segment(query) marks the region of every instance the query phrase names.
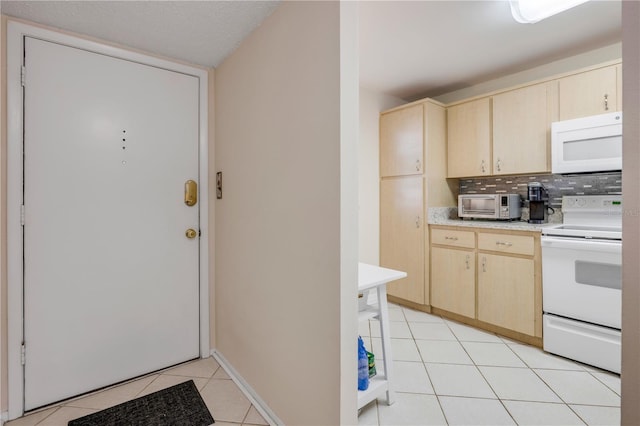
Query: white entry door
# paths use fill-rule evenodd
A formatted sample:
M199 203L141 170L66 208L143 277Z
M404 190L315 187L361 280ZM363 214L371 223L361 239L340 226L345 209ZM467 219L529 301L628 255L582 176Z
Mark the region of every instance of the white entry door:
M185 205L185 181L198 181L199 85L196 77L27 37L25 41L24 129L24 271L25 411L181 362L199 357L199 221L198 206ZM194 238L185 236L188 228L197 231Z

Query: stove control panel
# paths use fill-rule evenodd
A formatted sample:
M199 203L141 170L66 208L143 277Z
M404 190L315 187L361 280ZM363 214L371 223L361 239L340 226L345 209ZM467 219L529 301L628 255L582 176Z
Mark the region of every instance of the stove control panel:
M596 195L594 196L563 196L562 201L562 208L563 212L597 212L613 214L620 214L622 210L622 195Z

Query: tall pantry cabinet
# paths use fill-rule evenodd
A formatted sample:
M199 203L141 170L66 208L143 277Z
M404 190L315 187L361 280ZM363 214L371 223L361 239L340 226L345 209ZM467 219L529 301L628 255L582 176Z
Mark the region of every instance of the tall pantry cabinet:
M387 292L391 299L398 299L415 307L429 306L429 242L426 216L430 207L446 207L455 205L454 192L457 182L450 187L446 179L446 112L443 105L435 101L428 99L380 113L380 266L407 272L407 277L389 284Z

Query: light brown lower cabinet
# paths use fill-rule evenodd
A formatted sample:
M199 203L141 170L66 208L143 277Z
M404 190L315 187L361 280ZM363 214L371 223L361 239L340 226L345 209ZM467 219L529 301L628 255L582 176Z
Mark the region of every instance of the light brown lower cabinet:
M475 290L475 251L438 247L432 247L431 252L432 272L431 281L439 284L431 287L431 300L432 306L436 306L454 313L470 317L475 317L475 301L476 297Z
M478 253L478 320L529 335L535 335L535 285L534 260L530 259L485 253Z
M532 231L516 231L463 227L430 225L430 236L431 306L435 313L519 340L540 346L542 334L542 307L540 234Z

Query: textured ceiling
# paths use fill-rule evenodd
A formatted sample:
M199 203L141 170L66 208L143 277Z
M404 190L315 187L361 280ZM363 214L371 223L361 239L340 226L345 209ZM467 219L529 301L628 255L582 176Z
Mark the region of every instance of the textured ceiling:
M593 0L536 24L519 24L512 19L508 0L490 1L429 0L425 1L359 1L360 82L362 86L408 100L438 95L621 41L621 0ZM4 14L87 35L200 65L216 67L278 6L279 1L30 1L0 0L0 11Z
M538 66L556 60L581 53L621 41L621 4L619 0L597 1L593 0L535 24L519 24L512 18L508 1L376 1L360 3L360 81L362 86L410 100L426 96L435 96L502 76Z
M21 1L1 0L0 11L4 14L87 35L195 64L212 67L216 67L277 7L279 1Z

